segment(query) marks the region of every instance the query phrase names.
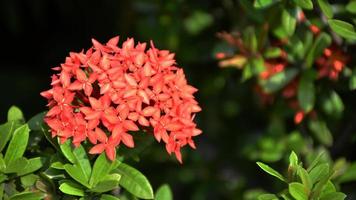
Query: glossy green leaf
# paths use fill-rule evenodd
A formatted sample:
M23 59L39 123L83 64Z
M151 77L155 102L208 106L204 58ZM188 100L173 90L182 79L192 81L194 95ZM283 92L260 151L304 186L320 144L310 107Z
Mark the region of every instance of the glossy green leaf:
M84 191L82 187L76 183L71 181L66 181L62 183L61 182L59 189L61 191L66 194L77 196L84 196Z
M11 121L4 124L0 125L0 153L6 145L7 143L10 139L12 135L15 130L15 122Z
M315 103L315 95L314 78L312 74L308 71L303 73L299 83L298 90L298 100L299 104L305 113L309 113L313 108Z
M102 196L101 194L100 200L121 200L119 198L112 195L104 194Z
M283 9L281 18L283 27L288 36L290 36L294 34L296 26L297 19L296 18L297 12L296 8L292 9Z
M34 172L42 167L44 163L44 159L40 157L36 157L38 158L32 158L27 160L28 162L27 166L21 171L16 173L18 174L16 175L20 176Z
M290 192L291 196L297 200L308 200L308 192L307 194L306 189L301 183L293 182L294 183L290 183L288 188L289 190L289 194Z
M14 160L8 164L7 164L6 168L5 173L22 173L20 172L24 170L24 168L26 168L28 164L28 160L26 158L22 157L21 157L19 158L18 158Z
M312 182L312 181L308 173L304 168L300 167L298 169L298 174L304 186L309 190L311 190L313 185Z
M7 165L17 159L22 157L26 149L28 141L29 136L29 132L30 130L27 124L25 124L20 127L16 129L10 142L8 147L4 158L5 162Z
M324 121L316 120L311 120L309 123L309 128L318 140L319 142L327 146L331 146L333 142L333 138L331 133L327 125Z
M114 189L118 187L120 181L121 175L117 174L112 174L108 175L100 182L94 187L90 190L94 192L102 193L113 190Z
M173 195L171 189L168 184L164 184L160 186L156 192L155 196L155 200L173 200Z
M74 148L73 153L73 154L75 158L76 167L77 165L83 172L85 177L84 177L87 182L88 182L91 175L91 171L92 171L90 162L89 160L86 152L82 145L81 145L78 147Z
M307 67L311 67L313 64L315 59L322 55L324 49L330 46L332 40L330 36L326 33L322 32L317 37L311 48L308 52L306 59L306 63Z
M89 182L90 186L96 186L96 184L100 182L106 175L110 173L112 166L112 162L109 160L107 158L104 152L97 157L97 158L94 164L91 176Z
M69 140L68 139L65 143L61 144L60 143L60 148L63 155L64 155L67 160L74 164L76 163L76 159L74 154L73 154L71 141Z
M329 176L329 165L327 163L323 163L323 164L318 165L310 171L309 175L311 180L312 184L314 184L320 180L324 177Z
M270 6L280 1L278 0L254 0L254 7L257 8L265 8Z
M301 8L310 10L313 9L313 5L312 0L294 0L295 4L301 7Z
M293 169L297 169L298 167L298 158L295 152L293 151L292 151L289 157L289 166L295 168Z
M265 164L260 162L256 162L259 167L266 172L271 175L279 179L284 182L286 182L284 177L278 172L272 168Z
M58 161L57 162L53 162L50 166L52 168L61 170L64 169L64 164Z
M38 192L24 192L16 194L12 196L11 196L9 200L39 200L43 199L46 195L44 193Z
M89 188L90 188L89 183L88 185L89 178L88 180L85 174L81 168L76 165L66 164L64 166L65 171L75 180L85 186Z
M8 112L7 120L10 121L24 121L24 117L22 111L16 106L11 106Z
M281 89L285 86L292 80L294 79L298 72L298 70L294 68L287 68L287 69L281 72L277 73L266 80L262 80L261 79L260 84L265 92L268 93L273 93Z
M356 14L356 1L349 1L349 2L346 6L346 10L351 13Z
M123 163L121 163L118 167L118 168L114 170L114 172L119 174L122 176L120 181L120 185L128 191L134 195L139 198L146 199L152 199L154 196L152 187L147 179L141 172L134 168L130 166Z
M317 155L317 156L312 162L307 169L308 172L311 173L309 172L313 169L323 160L325 152L323 152Z
M320 8L324 14L327 18L333 18L333 12L331 6L328 1L329 0L320 0L316 1L318 2Z
M330 193L326 195L319 199L322 200L344 200L346 197L346 195L340 192L333 192L335 193Z
M356 33L353 25L347 22L339 20L333 19L329 19L328 22L332 30L340 36L345 38L348 39L356 40Z

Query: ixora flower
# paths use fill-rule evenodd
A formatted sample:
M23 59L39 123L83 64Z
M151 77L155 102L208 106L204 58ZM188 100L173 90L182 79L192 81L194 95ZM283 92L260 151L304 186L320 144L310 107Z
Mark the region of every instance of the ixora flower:
M52 137L58 136L63 143L70 138L76 147L87 139L93 146L88 153L99 154L105 151L108 158L113 161L116 156L116 147L122 143L131 149L135 146L133 138L134 131L147 130L147 134L152 133L158 142L163 141L169 154L174 153L177 159L182 162L180 150L183 146L188 145L195 149L193 137L202 133L193 121L195 114L201 110L193 95L198 90L188 84L183 69L176 66L173 54L166 50L158 50L151 41L150 48L146 49L146 43L139 43L135 46L134 39L130 38L125 41L120 49L117 45L120 37L114 37L104 45L93 39L93 47L86 51L77 53L71 52L63 64L58 67L52 68L57 72L52 76L51 89L41 93L42 96L48 99L49 112L45 115L45 121L50 128Z

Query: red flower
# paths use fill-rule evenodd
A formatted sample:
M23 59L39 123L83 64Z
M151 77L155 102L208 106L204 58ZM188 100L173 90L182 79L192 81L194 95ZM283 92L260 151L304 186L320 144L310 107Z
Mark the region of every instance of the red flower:
M135 145L130 131L137 131L144 127L151 128L154 136L159 143L162 139L169 154L174 153L179 161L182 162L180 150L183 146L187 145L196 148L192 138L202 133L193 121L195 114L201 110L193 95L198 90L187 83L183 70L175 65L174 55L166 50L157 50L151 41L151 47L146 51L146 43L138 43L135 47L134 40L129 38L123 43L122 48L117 46L119 38L115 36L104 45L93 39L93 47L87 51L78 53L71 52L63 64L58 67L53 68L57 73L52 76L51 89L40 94L49 100L48 105L50 109L45 118L45 122L49 125L53 137L57 136L63 142L70 138L76 147L86 139L94 145L88 153L99 154L105 151L108 158L113 161L116 156L116 148L121 142L132 149Z

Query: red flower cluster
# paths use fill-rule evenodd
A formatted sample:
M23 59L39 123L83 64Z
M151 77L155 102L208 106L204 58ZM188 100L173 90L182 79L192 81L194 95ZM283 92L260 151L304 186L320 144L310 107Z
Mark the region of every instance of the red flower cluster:
M146 43L138 43L135 47L134 40L129 38L123 43L122 48L117 46L120 37L111 38L105 45L93 39L93 47L85 52L75 53L71 52L62 65L53 69L58 72L52 76L52 88L40 94L49 100L48 105L50 109L44 120L50 128L53 137L57 136L63 142L70 138L76 147L88 138L89 142L94 145L88 153L99 154L105 151L108 158L113 161L116 156L116 147L122 143L131 148L135 147L131 131L146 130L151 130L157 141L163 140L166 145L166 149L169 154L174 153L179 161L182 162L180 148L188 144L195 149L192 138L202 133L193 121L195 114L201 110L193 95L198 90L188 84L183 71L175 65L174 55L166 50L157 50L152 43L150 48L146 51Z
M332 80L337 80L342 70L343 70L348 59L346 55L339 48L335 46L331 46L330 48L326 48L324 51L323 55L316 60L316 65L318 69L318 77L320 78L327 77Z

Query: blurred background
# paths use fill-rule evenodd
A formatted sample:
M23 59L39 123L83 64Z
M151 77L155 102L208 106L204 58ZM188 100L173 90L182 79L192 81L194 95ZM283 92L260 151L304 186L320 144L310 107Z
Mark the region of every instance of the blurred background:
M173 189L175 199L248 199L252 189L257 188L254 192L264 190L276 193L279 183L270 184L272 178L262 172L255 163L257 159L271 162L283 160L283 155L293 148L302 148L304 142L299 134L285 134L292 130L293 118L285 119L268 114L269 110L261 106L257 96L251 91L252 83L248 82L242 83L239 78L241 72L235 69L220 69L214 55L221 50L229 50L224 42L216 36L218 32L234 30L247 16L238 1L226 0L197 0L193 1L183 0L138 0L132 1L104 0L100 1L34 0L29 1L15 0L0 0L0 45L2 49L0 56L0 114L1 121L5 121L7 109L12 105L17 105L23 110L28 120L32 116L46 109L46 101L38 93L49 88L51 68L60 65L70 51L79 51L91 47L91 37L103 42L119 34L121 42L128 37L134 37L136 41L147 42L153 40L159 49L168 49L176 54L177 63L184 69L190 83L199 89L197 97L203 110L196 118L199 127L203 130L204 134L196 138L197 150L183 149L183 166L167 155L162 144L155 143L143 151L139 161L132 161L137 169L141 169L156 188L163 183L169 183ZM348 160L354 160L355 156L350 150L355 143L355 136L353 139L347 138L332 156L337 156L344 153ZM265 132L272 133L273 137L264 136L264 140L260 140ZM345 186L350 191L356 186L351 184ZM278 142L272 138L281 138ZM353 132L355 127L350 127Z

